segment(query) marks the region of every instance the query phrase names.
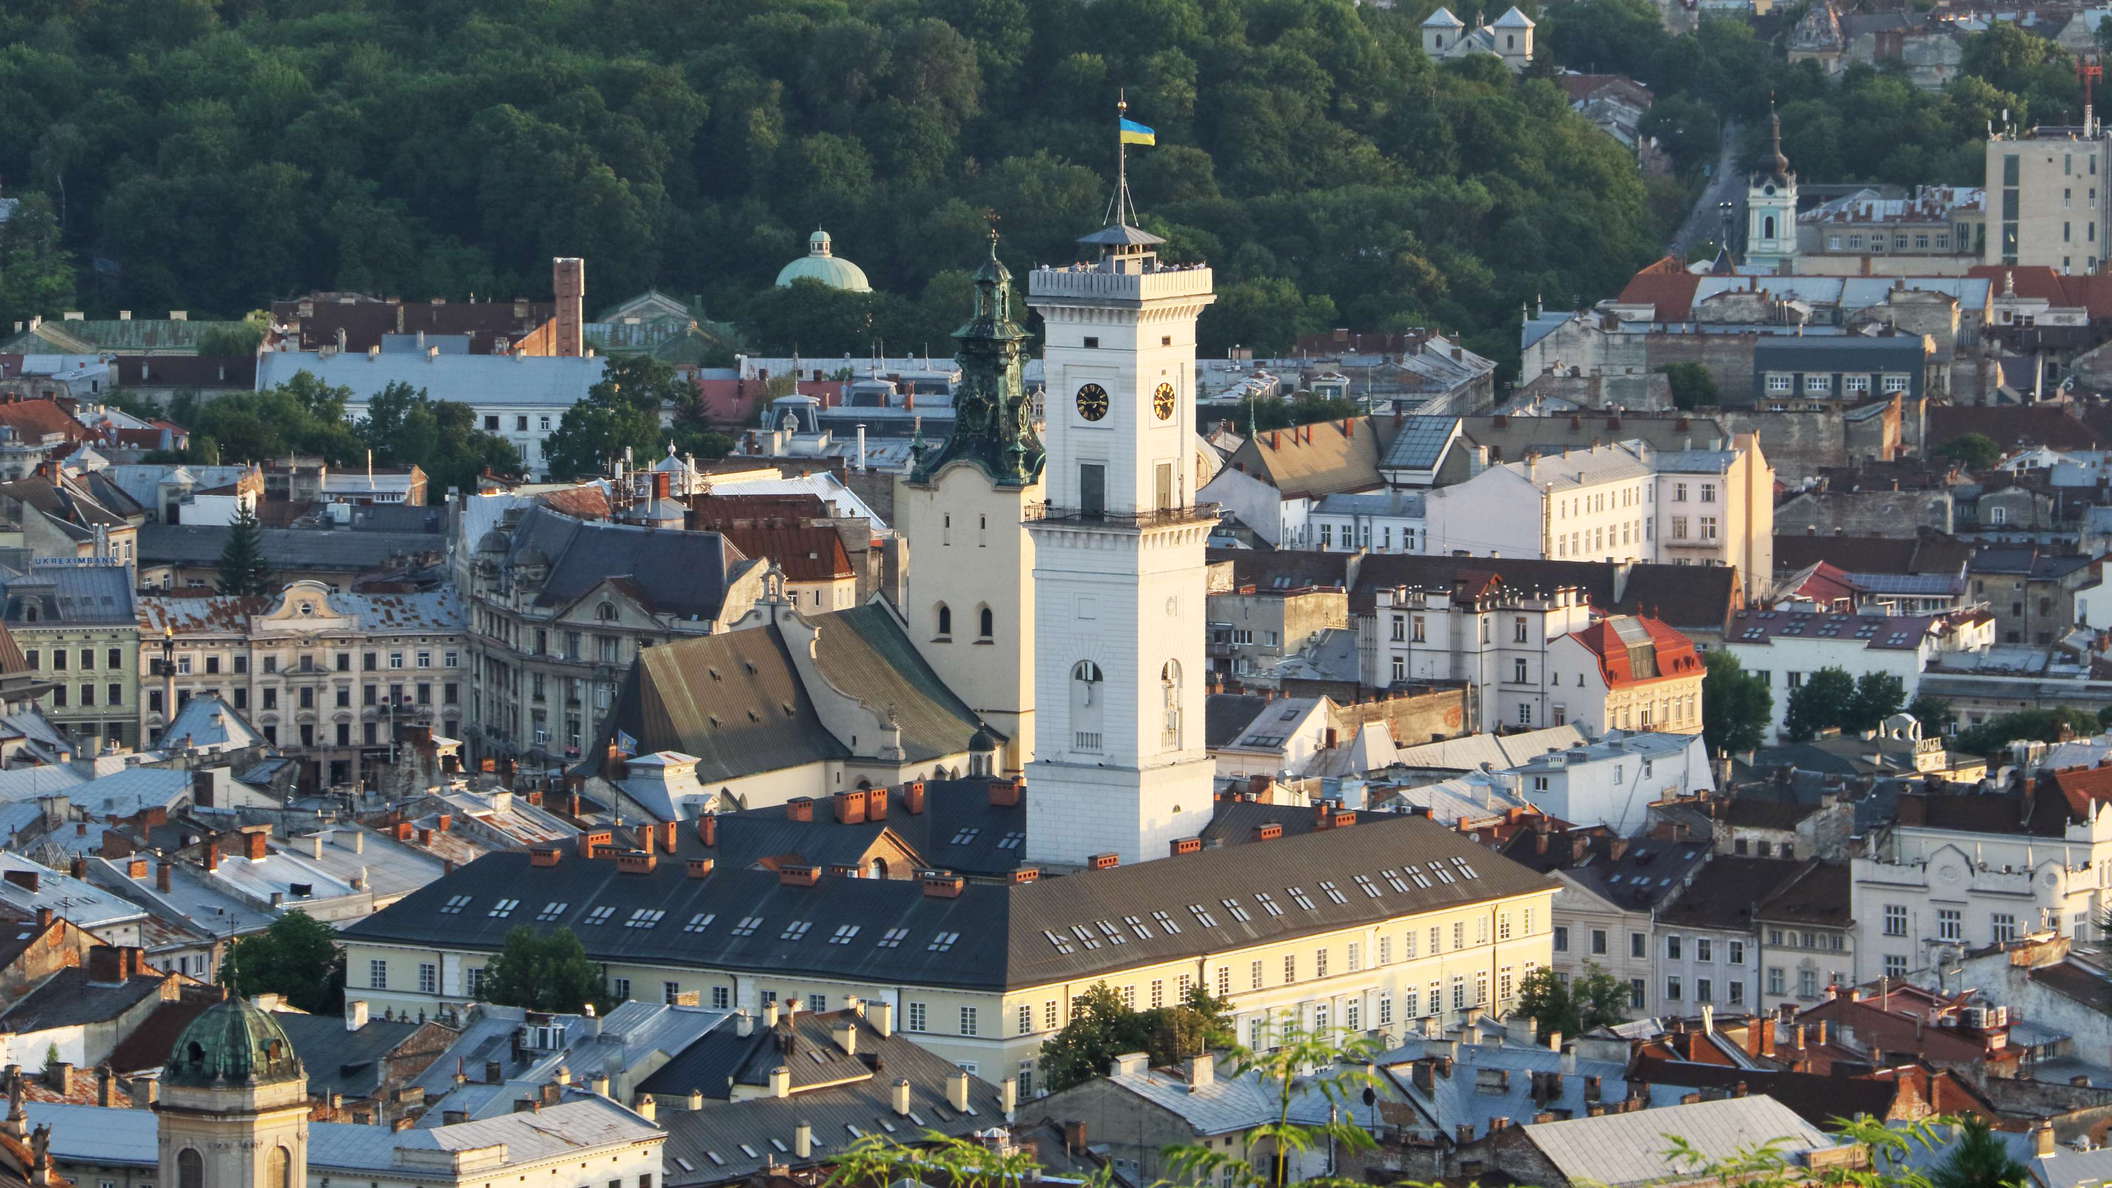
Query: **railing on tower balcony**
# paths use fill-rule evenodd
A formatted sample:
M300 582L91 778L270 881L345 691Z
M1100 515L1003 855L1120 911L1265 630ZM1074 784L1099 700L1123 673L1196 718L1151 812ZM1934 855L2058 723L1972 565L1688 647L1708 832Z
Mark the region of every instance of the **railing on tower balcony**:
M1103 750L1101 733L1096 731L1075 731L1074 736L1074 749L1085 752L1097 753Z
M1025 509L1024 520L1033 521L1097 524L1115 527L1139 528L1176 525L1217 520L1220 515L1220 504L1200 504L1182 507L1131 511L1064 507L1046 503L1029 503Z

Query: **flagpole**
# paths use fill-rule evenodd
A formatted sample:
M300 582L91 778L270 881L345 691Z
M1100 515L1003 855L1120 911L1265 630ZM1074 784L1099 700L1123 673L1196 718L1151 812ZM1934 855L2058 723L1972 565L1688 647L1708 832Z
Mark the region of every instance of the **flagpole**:
M1126 182L1126 141L1123 135L1122 121L1126 116L1127 105L1125 92L1118 91L1118 138L1118 182L1116 198L1116 226L1129 225L1128 198Z

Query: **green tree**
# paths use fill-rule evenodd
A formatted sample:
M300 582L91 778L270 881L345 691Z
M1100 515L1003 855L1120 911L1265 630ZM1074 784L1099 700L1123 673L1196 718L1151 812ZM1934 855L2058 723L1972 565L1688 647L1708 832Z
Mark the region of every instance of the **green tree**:
M1944 698L1925 693L1917 696L1909 706L1908 710L1922 725L1926 735L1948 734L1953 720L1954 712L1950 702Z
M219 560L216 589L222 595L264 596L275 592L275 577L265 555L262 527L252 508L245 505L235 519Z
M1807 741L1824 729L1841 727L1853 711L1857 689L1855 678L1841 668L1829 666L1808 674L1803 683L1791 693L1785 716L1784 732L1793 741Z
M1879 672L1866 672L1856 679L1855 690L1849 706L1838 724L1844 730L1858 733L1877 729L1885 719L1900 712L1905 702L1903 681L1896 675Z
M1751 751L1763 745L1773 710L1773 698L1767 682L1756 674L1746 672L1735 656L1719 649L1704 653L1706 672L1703 688L1703 713L1705 744L1712 753Z
M1227 1004L1194 986L1182 1003L1139 1011L1128 1008L1112 988L1098 982L1073 1001L1070 1024L1043 1044L1040 1064L1052 1092L1104 1075L1117 1055L1145 1051L1155 1065L1167 1065L1232 1041Z
M11 214L0 222L0 327L35 316L53 317L73 306L75 289L74 265L70 254L62 245L59 226L49 200L38 193L19 197Z
M524 924L507 932L501 951L486 964L478 992L485 1001L549 1012L577 1012L588 1004L601 1005L606 997L603 967L589 958L577 936L564 927L542 935Z
M553 477L591 477L606 472L609 461L630 448L637 462L644 463L658 454L666 437L659 420L664 407L681 411L697 403L697 390L663 361L642 355L609 359L602 379L590 389L588 395L565 412L547 447L546 466Z
M1964 1119L1949 1157L1930 1174L1932 1188L2026 1188L2033 1183L2029 1170L2010 1155L2007 1147L1995 1137L1988 1122L1983 1118L1974 1117Z
M1538 1035L1545 1037L1556 1033L1571 1036L1626 1021L1631 991L1619 979L1596 964L1587 962L1582 972L1566 985L1550 966L1536 969L1520 982L1518 1011L1534 1021Z
M346 961L335 930L296 908L278 916L264 931L236 940L223 964L232 972L234 990L245 997L265 993L280 993L292 1007L315 1014L336 1014L342 1012Z
M1978 472L1992 468L2000 461L2003 451L1995 441L1983 434L1969 433L1948 440L1936 448L1935 453L1939 456L1955 460L1968 471Z
M269 313L264 310L252 310L240 323L233 325L217 325L200 334L196 349L198 355L208 357L239 357L255 355L269 326Z
M1683 410L1716 405L1720 399L1716 383L1707 368L1697 362L1682 362L1667 365L1659 370L1667 377L1675 407Z
M2090 735L2098 729L2098 719L2094 714L2072 707L2054 706L2005 714L1959 732L1953 740L1954 748L1968 754L1991 756L2003 753L2011 742L2020 740L2057 741L2065 735Z

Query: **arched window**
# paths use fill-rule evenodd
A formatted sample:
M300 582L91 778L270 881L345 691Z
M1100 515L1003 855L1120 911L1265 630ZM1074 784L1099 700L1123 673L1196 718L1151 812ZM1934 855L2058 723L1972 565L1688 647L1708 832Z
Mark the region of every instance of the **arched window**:
M603 602L597 605L595 614L598 621L607 622L615 621L616 616L616 610L610 602Z
M1102 671L1094 662L1081 660L1072 669L1070 708L1074 750L1099 753L1103 749L1101 696L1097 687L1105 680Z
M990 640L994 635L994 613L991 608L986 606L979 609L979 639Z
M185 1148L178 1156L179 1188L203 1188L203 1158L195 1148Z
M1162 731L1162 746L1169 749L1178 749L1181 745L1181 668L1177 661L1168 660L1162 667L1161 675L1163 716Z
M275 1148L271 1158L271 1169L270 1182L271 1188L294 1188L292 1181L292 1153L283 1145Z
M875 879L885 879L889 877L889 865L885 858L876 856L870 862L870 876Z
M939 603L936 609L936 635L941 638L950 637L952 628L952 616L950 607L943 603Z
M1772 239L1776 237L1776 222L1774 216L1770 215L1763 218L1762 224L1763 230L1763 238Z

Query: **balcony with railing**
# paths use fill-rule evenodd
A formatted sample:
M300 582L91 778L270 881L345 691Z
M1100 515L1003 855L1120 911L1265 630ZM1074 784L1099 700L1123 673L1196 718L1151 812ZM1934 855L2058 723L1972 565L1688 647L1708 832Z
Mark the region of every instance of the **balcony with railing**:
M1030 503L1025 510L1024 519L1028 521L1097 525L1120 528L1139 529L1215 522L1220 516L1220 506L1216 504L1199 504L1180 507L1129 511L1058 506L1046 503Z

